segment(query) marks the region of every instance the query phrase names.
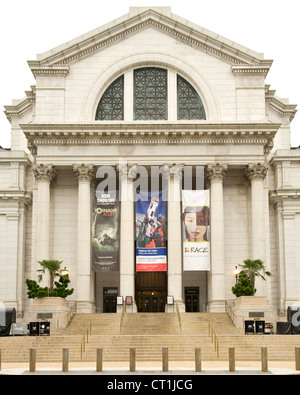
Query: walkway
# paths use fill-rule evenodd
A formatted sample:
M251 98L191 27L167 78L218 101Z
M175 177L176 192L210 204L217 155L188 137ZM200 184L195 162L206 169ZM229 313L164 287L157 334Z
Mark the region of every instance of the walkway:
M149 375L153 376L164 375L188 375L192 376L207 375L300 375L300 372L295 370L295 361L269 361L269 373L261 373L261 365L259 361L237 361L236 366L236 373L229 373L228 363L224 361L202 361L202 373L195 373L195 366L193 362L169 362L169 372L162 372L161 363L156 362L142 363L137 363L136 372L129 373L129 363L119 362L116 363L108 362L103 363L103 372L99 373L96 372L95 363L89 362L70 362L69 367L69 373L62 373L62 365L58 363L38 363L36 373L30 373L28 364L24 363L2 363L2 368L0 375L103 375L101 376L114 375L118 376L121 375Z

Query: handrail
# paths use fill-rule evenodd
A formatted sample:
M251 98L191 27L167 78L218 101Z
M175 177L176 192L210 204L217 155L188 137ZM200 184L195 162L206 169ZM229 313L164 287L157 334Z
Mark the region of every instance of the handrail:
M211 338L212 343L214 344L216 354L219 359L219 349L220 347L218 338L216 333L213 327L212 327L210 322L208 320L209 331L209 335Z
M178 303L176 303L176 312L178 320L180 333L182 333L182 324L179 308Z
M120 321L120 334L122 333L122 329L123 323L125 317L126 309L126 305L124 301L123 308Z
M228 312L229 317L234 325L236 326L237 317L245 321L245 317L241 315L235 314L232 308L232 300L231 303L227 299L225 302L225 310L227 314Z

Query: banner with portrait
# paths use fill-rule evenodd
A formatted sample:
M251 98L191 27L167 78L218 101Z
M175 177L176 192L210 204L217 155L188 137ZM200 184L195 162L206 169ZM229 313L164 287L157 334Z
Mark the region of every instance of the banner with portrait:
M167 253L166 242L167 238L166 205L166 192L164 191L154 192L142 191L140 192L136 192L136 216L135 220L136 228L136 272L142 272L167 271Z
M98 272L109 271L119 271L119 240L120 218L120 205L118 192L114 191L110 193L97 193L96 190L93 197L92 216L92 262L94 271Z
M191 191L187 190L182 190L182 209L183 243L183 253L184 271L210 271L210 194L208 190Z

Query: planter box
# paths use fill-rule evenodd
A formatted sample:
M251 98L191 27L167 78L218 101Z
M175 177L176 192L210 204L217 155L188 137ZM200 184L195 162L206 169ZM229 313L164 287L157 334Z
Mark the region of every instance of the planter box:
M45 320L50 322L51 326L51 332L60 329L64 328L68 325L67 317L69 310L66 299L58 297L45 297L41 298L35 298L32 304L27 312L25 312L25 322L37 322Z
M251 306L255 306L268 305L267 298L268 297L262 296L241 296L235 300L235 306L244 306L246 305Z
M275 323L277 319L277 315L276 313L268 303L267 297L263 296L243 296L235 299L235 305L232 310L234 314L234 322L237 328L244 328L244 321L251 319L257 319L262 320L268 322Z
M34 301L34 306L50 306L52 307L57 306L66 307L67 305L66 299L59 297L44 297L42 298L35 298Z

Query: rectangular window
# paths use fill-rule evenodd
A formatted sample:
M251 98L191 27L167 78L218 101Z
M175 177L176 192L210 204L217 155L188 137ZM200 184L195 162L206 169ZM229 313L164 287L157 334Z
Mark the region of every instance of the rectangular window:
M167 70L158 68L142 68L134 71L134 120L168 120L167 99Z

